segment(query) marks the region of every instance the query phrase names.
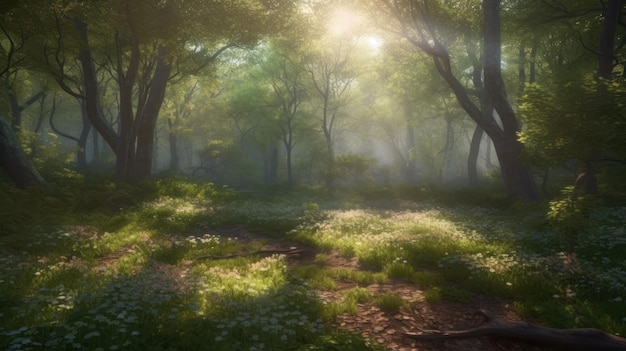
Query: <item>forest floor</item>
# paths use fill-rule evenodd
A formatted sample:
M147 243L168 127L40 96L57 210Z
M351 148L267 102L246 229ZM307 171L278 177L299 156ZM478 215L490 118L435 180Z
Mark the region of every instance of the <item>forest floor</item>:
M493 337L420 342L406 335L465 330L507 322L524 322L560 329L595 328L613 335L626 335L625 267L626 221L624 207L598 208L589 219L588 235L579 237L576 252L568 252L562 233L546 225L545 214L539 209L462 206L448 207L435 203L391 200L362 203L327 201L319 205L308 198L280 199L236 199L222 203L174 197L163 197L123 211L111 218L99 213L83 217L72 214L60 223L24 225L33 215L14 214L16 229L0 238L0 350L82 349L163 349L200 350L209 345L215 350L332 350L369 351L500 350L521 351L544 350L521 342ZM477 313L484 311L492 318L488 321Z
M404 336L405 332L418 333L422 332L460 330L475 328L483 324L483 318L475 314L480 310L486 311L492 316L500 321L517 322L523 321L511 308L512 301L481 295L476 296L465 302L443 301L432 303L426 302L423 291L416 285L401 279L390 279L382 284L371 284L364 287L374 296L391 293L402 298L408 304L396 313L388 313L370 301L358 304L358 311L356 315L346 314L341 315L331 324L336 327L354 332L374 341L390 351L419 351L452 350L477 351L529 351L542 349L526 344L498 338L487 337L458 340L436 341L416 341ZM285 251L297 249L303 252L288 259L291 266L314 265L315 249L293 241L279 240L269 242L263 246L262 250ZM213 231L224 237L229 237L245 243L253 241L264 241L269 239L262 234L249 232L244 226L230 226L217 229ZM333 249L323 267L331 269L336 268L356 270L367 270L356 257L346 258ZM344 292L357 287L357 282L337 281L337 289L317 289L318 296L325 304L341 299Z

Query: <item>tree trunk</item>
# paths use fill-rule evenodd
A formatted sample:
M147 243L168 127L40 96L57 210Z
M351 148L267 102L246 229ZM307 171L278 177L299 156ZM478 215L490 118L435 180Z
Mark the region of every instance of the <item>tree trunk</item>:
M530 54L529 75L528 82L533 84L536 80L536 68L537 56L539 45L539 36L535 35L533 39L533 42Z
M45 119L46 114L45 109L45 102L47 95L48 94L44 94L38 99L39 103L39 111L36 126L35 124L34 132L38 134L42 132L43 123ZM55 113L56 107L56 95L53 99L53 105L50 112L51 115Z
M266 154L264 158L264 164L265 184L271 184L275 183L277 179L278 159L278 148L272 145L271 147L268 147L269 155Z
M97 164L100 160L100 137L97 131L92 131L92 162L93 162Z
M168 136L170 155L170 161L169 170L172 172L180 172L180 157L178 149L178 139L176 133L170 131Z
M497 167L493 164L492 159L492 143L491 139L487 139L485 154L485 166L487 170L492 170Z
M521 96L525 88L526 78L526 72L525 68L526 64L526 47L523 40L521 41L518 50L518 94Z
M283 143L285 147L286 156L287 178L287 182L290 189L293 185L293 175L292 162L293 140L293 129L291 125L291 119L288 119L288 126L286 135L283 136Z
M14 130L19 131L21 127L21 123L22 117L21 119L22 110L19 105L19 102L17 97L13 91L9 90L8 94L8 98L11 111L11 125Z
M78 149L76 152L77 164L78 169L86 169L88 164L87 159L87 155L86 151L88 139L91 129L91 123L88 118L84 102L81 105L82 129L77 143Z
M598 64L597 77L600 78L610 80L612 77L614 57L614 47L617 28L620 18L620 14L625 2L624 0L612 0L607 3L604 13L604 20L600 40L598 56ZM597 178L597 152L592 151L590 159L586 160L583 170L578 176L575 183L575 189L590 194L596 194L598 189Z
M135 134L133 130L134 124L133 89L139 69L140 58L139 44L136 37L131 38L131 55L129 59L128 67L125 71L122 66L122 58L118 56L117 70L118 74L119 96L119 141L116 147L116 151L115 182L125 182L129 180L129 175L133 173L133 165L135 153Z
M54 123L54 113L56 103L54 102L57 100L53 100L53 108L49 117L49 125L53 132L63 137L71 140L77 144L76 159L77 167L83 170L87 168L87 162L86 151L87 141L91 128L91 123L90 123L86 113L84 100L79 99L79 103L81 107L82 127L81 133L78 138L59 130Z
M472 82L477 92L480 105L480 112L485 116L493 116L493 107L489 97L485 90L483 79L484 61L484 51L479 58L477 52L470 40L466 40L466 49L472 65ZM480 124L481 123L477 123L471 140L467 166L468 174L468 181L470 186L479 186L478 164L480 152L484 131Z
M406 180L408 183L412 183L416 181L416 151L415 134L413 128L407 120L406 129L407 134L406 139L407 139L406 143L407 159Z
M510 194L532 201L540 201L540 197L537 192L535 182L530 167L521 161L523 147L521 143L515 138L508 137L508 138L493 139L494 146L500 165L502 175L506 188Z
M500 0L483 0L483 28L485 60L484 77L485 88L490 98L493 108L498 114L502 123L502 129L494 135L488 132L493 142L500 163L503 179L509 193L532 201L539 201L540 197L537 191L530 167L525 164L522 159L523 144L518 141L517 135L520 130L519 122L515 113L507 98L501 72L501 39L500 16Z
M472 137L470 144L470 147L467 164L468 174L468 179L470 186L477 186L479 183L478 169L477 165L479 156L480 148L481 143L484 131L479 125L476 125Z
M171 73L172 65L167 48L161 45L158 49L158 59L156 68L150 84L150 92L145 107L140 115L137 119L139 124L138 129L136 151L136 168L134 178L139 181L149 178L152 172L152 168L154 145L154 137L157 118L163 102L168 81Z
M0 166L8 175L17 187L42 186L47 188L47 183L34 167L23 150L13 130L3 117L0 115Z
M26 107L31 105L45 95L45 91L41 91L33 95L29 98L22 104L19 103L19 99L11 89L8 93L8 98L11 111L11 123L13 130L18 131L20 130L22 122L22 113Z
M80 20L75 20L75 26L80 36L80 49L78 57L81 65L83 80L85 100L85 106L87 115L92 125L115 152L119 142L119 138L115 132L99 112L98 99L98 82L93 60L92 54L90 50L86 24Z
M618 23L619 23L621 10L624 5L624 0L612 0L607 3L604 13L604 19L600 41L598 57L599 64L598 67L597 76L606 79L610 79L613 71L614 51L614 45Z
M286 159L287 165L287 176L288 188L292 188L294 184L293 170L292 163L292 148L291 146L286 148L286 154L287 161Z

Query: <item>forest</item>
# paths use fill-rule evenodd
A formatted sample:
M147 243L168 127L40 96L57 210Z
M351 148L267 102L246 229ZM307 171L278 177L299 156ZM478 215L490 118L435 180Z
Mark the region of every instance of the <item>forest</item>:
M626 0L5 0L0 5L0 350L486 350L626 350Z

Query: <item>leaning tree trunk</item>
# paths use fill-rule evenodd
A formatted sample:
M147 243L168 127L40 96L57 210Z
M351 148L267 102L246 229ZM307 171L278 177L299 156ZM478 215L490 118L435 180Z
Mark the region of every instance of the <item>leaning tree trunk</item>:
M485 90L483 79L484 60L483 55L479 56L475 47L470 38L466 37L466 50L472 66L472 82L478 95L480 104L480 111L485 115L492 115L493 109ZM480 153L481 142L483 138L484 130L478 122L474 130L470 143L470 147L467 162L468 181L471 186L479 186L478 162Z
M48 186L43 178L34 167L23 150L13 130L4 118L0 116L0 166L8 175L17 187L40 186Z
M80 20L75 20L75 27L79 33L80 49L78 57L80 63L83 78L85 107L88 118L92 125L104 139L115 153L119 142L119 137L113 129L104 118L99 110L99 104L98 81L92 53L90 49L86 24Z
M518 119L507 98L501 72L501 49L500 0L483 0L484 78L484 87L493 108L500 118L501 125L497 122L490 108L487 114L473 102L466 87L460 82L454 74L449 53L433 32L429 44L414 38L407 38L415 45L430 55L438 72L444 79L455 95L459 104L464 110L484 131L492 140L500 163L503 182L505 183L509 194L531 201L539 201L540 197L536 189L533 177L529 167L525 163L522 157L523 144L518 141L518 134L520 127ZM420 36L424 35L424 28L419 28ZM432 23L427 23L428 31L432 27ZM430 18L423 18L428 22Z
M506 133L498 124L492 115L485 115L480 110L471 100L467 92L461 83L452 73L448 54L445 54L441 56L433 58L437 69L441 75L452 89L460 105L477 124L484 130L494 143L494 147L500 163L503 182L506 184L507 189L510 194L531 201L539 201L540 198L534 185L534 181L529 167L524 163L521 152L524 146L517 140L517 134L518 128L513 128L512 132ZM505 129L509 129L518 123L515 114L508 114L503 116L500 116L502 120L514 118L514 120L503 124ZM502 98L500 95L495 98ZM500 100L500 104L504 103Z
M516 115L507 98L501 71L501 39L500 16L500 0L483 0L483 19L484 53L485 60L484 75L485 88L490 98L493 108L499 116L502 123L502 129L498 128L499 134L488 133L492 140L499 160L503 178L508 190L511 194L535 201L540 200L530 168L523 160L522 155L523 145L518 139L518 134L521 128Z

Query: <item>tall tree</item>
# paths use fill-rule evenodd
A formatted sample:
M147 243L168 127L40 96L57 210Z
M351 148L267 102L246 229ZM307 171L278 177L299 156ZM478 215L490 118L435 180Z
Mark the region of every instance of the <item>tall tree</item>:
M351 38L334 37L327 42L320 45L319 52L308 57L306 64L314 90L320 101L319 113L320 126L326 142L327 156L326 185L331 186L333 181L335 152L334 147L336 129L346 106L350 101L351 87L355 77L350 67L350 61L355 48Z
M271 104L276 107L278 118L278 123L282 136L282 141L284 145L286 154L287 178L288 184L291 188L294 184L293 165L293 150L296 144L295 135L297 128L298 119L302 116L302 112L300 108L306 97L303 81L306 73L301 64L299 57L290 56L288 52L284 52L278 48L281 52L275 52L270 56L267 69L268 77L273 92L271 100Z
M557 165L570 164L577 174L575 185L577 191L594 194L598 189L597 174L609 165L623 164L626 158L624 140L624 120L626 113L621 102L624 98L623 68L625 61L623 55L623 41L616 41L620 37L619 20L624 7L624 0L607 1L605 8L597 8L585 2L559 2L562 15L558 18L547 17L537 26L545 26L559 23L566 28L584 28L574 38L579 53L574 61L570 51L560 50L559 56L571 58L561 61L561 65L551 65L551 79L544 79L545 84L527 86L520 107L526 127L522 137L527 146L530 158L536 163ZM564 35L574 36L569 29Z
M214 63L217 56L230 47L254 45L263 35L282 29L282 25L292 9L292 2L287 0L259 1L206 2L194 0L172 1L117 2L112 0L105 3L68 3L61 14L65 31L73 29L76 52L81 68L84 92L80 97L85 99L87 115L95 128L116 153L116 181L143 180L151 175L154 144L154 132L167 87L172 80L190 73L198 73L204 68ZM98 65L105 67L115 78L119 91L119 132L115 131L99 112L98 100L100 87L95 73ZM63 47L60 51L67 52L72 47Z
M520 130L520 123L507 97L501 70L501 43L500 0L483 0L482 34L483 38L484 72L484 85L487 93L500 121L497 120L495 114L485 114L471 97L467 88L461 83L453 66L452 59L446 47L444 25L437 20L446 15L446 9L442 3L425 0L380 0L375 3L375 8L385 13L387 18L393 18L395 26L382 25L407 39L413 45L432 58L435 68L453 91L459 103L466 112L485 132L492 139L500 164L502 177L510 194L536 202L539 198L529 166L523 161L522 155L523 145L517 140L517 135Z

